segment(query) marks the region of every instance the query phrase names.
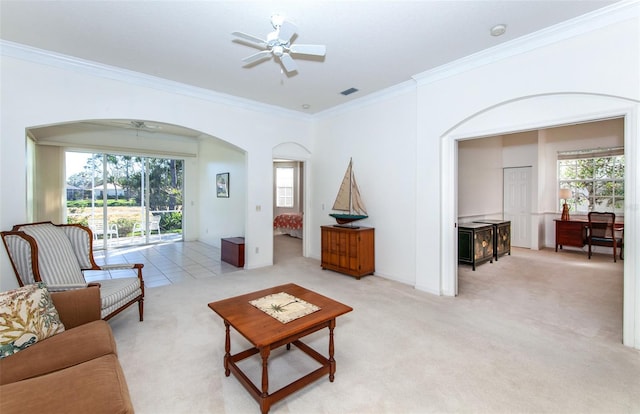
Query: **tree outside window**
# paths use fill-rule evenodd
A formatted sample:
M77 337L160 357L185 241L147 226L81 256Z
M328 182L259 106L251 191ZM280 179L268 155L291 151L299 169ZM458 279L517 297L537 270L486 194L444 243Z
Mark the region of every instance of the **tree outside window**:
M291 208L294 207L294 167L276 167L276 184L277 192L276 207L287 207Z
M558 168L559 188L571 188L573 198L566 200L574 212L586 214L591 211L603 211L619 213L624 213L624 169L625 165L623 149L614 149L565 153L558 153Z

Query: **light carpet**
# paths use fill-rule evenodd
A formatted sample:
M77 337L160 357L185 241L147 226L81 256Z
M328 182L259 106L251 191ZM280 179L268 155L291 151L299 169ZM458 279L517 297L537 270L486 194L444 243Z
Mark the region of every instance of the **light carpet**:
M224 324L207 306L209 302L285 283L293 282L354 307L354 311L338 318L335 333L336 378L332 384L326 377L271 406L272 413L640 413L640 352L621 345L622 299L622 264L610 262L610 256L596 255L590 262L582 252L533 251L515 248L513 254L493 263L485 263L472 272L469 266L460 266L460 295L456 298L438 297L380 277L370 275L359 280L319 268L319 261L298 256L276 258L274 266L182 281L173 285L147 289L145 303L145 322L138 322L135 306L111 321L134 406L137 413L259 413L259 407L234 376L224 377ZM294 347L289 352L282 348L273 352L270 361L270 392L316 368L315 362ZM326 356L328 344L326 329L302 339ZM260 384L260 364L257 356L241 362L255 383ZM232 329L232 353L245 349L249 344ZM297 242L280 238L278 243ZM282 250L297 249L287 245Z

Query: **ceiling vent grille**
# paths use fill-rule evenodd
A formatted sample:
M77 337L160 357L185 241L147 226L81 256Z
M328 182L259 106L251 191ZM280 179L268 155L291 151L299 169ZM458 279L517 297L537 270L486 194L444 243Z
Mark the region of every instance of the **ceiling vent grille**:
M345 96L349 95L358 91L358 89L352 87L352 88L347 89L341 92L340 93Z

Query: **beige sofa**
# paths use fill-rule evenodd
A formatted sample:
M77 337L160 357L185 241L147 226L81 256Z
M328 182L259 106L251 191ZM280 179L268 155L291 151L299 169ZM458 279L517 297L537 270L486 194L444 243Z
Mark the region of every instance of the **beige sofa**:
M97 287L50 294L66 331L36 343L21 351L0 360L0 413L6 414L15 413L134 413L125 378L117 357L115 340L108 323L100 319L100 294Z

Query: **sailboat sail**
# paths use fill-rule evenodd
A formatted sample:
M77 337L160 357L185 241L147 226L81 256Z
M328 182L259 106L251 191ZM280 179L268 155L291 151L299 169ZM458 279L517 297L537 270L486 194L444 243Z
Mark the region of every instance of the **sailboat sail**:
M333 210L348 212L345 214L330 214L339 224L348 223L357 220L363 219L368 217L365 207L360 195L359 189L356 182L352 166L352 160L350 160L349 164L344 176L337 196L333 206Z

